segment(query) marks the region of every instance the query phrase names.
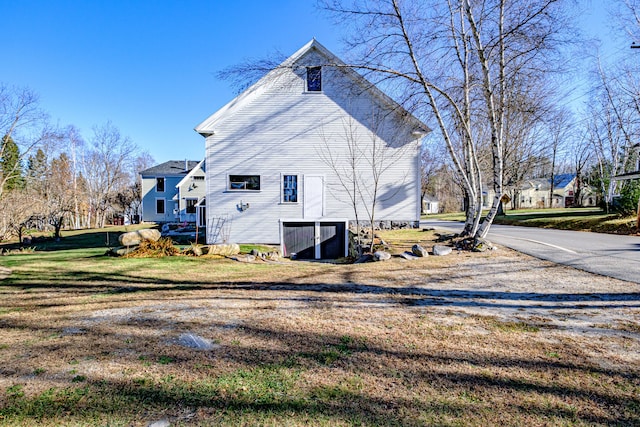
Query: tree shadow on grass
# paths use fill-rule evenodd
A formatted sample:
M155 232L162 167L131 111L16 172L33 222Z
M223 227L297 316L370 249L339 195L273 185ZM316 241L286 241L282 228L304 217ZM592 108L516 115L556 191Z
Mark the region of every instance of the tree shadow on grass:
M411 352L399 350L401 343L382 345L370 340L325 331L311 332L247 324L237 327L241 342L271 342L268 348L258 345L236 346L225 343L213 351L193 351L173 345L154 331L182 330L202 327L196 322L145 322L146 335L131 337L145 343L133 351L123 352L125 335L116 335L101 324L74 338L95 341L95 346L87 345L88 354L77 354L78 359L100 355L100 362L116 361L132 374L116 378L93 369L74 384L77 375L55 389L37 396L6 398L0 412L4 419L45 419L54 416L75 416L89 420L120 413L129 422L151 421L168 415L176 421L186 411L194 415L189 424L197 425L213 420L227 424L242 423L244 419L266 425L288 420L300 424L327 423L369 425L481 424L506 419L508 424L537 423L563 424L636 425L640 420L640 397L632 390L639 387L638 372L602 368L577 358L565 361L493 355L490 351L480 355L471 349L460 348L457 352L438 347L437 343ZM161 354L169 363L141 369L141 360L152 360L154 344L162 346ZM31 367L27 362L23 371L2 374L15 378L15 383L23 383ZM50 343L34 346L33 352L54 351ZM606 378L613 386L599 387L598 377ZM64 344L56 344L55 351L65 354ZM224 322L214 323L208 327L225 327ZM73 371L84 372L80 363ZM505 419L493 412L509 414ZM179 372L189 372L187 380Z
M511 267L506 264L501 267L481 272L470 270L465 272L457 271L448 277L434 277L416 283L402 277L394 279L394 271L390 270L380 284L362 283L351 272L345 272L338 283L334 281L322 282L323 273L305 273L280 281L245 281L241 280L227 281L223 279L206 281L189 279L144 277L136 273L138 266L106 273L60 268L59 274L47 270L48 280L41 280L41 273L37 271L27 271L3 280L0 295L18 290L31 292L72 292L82 294L125 295L134 293L151 294L157 292L169 293L173 292L227 290L231 291L294 292L317 294L317 299L329 298L335 303L340 301L340 296L344 295L343 302L352 301L351 295L369 295L376 298L371 300L371 304L386 305L437 306L523 309L532 308L548 310L563 309L607 309L640 307L640 292L514 292L507 290L489 290L469 288L437 288L432 285L454 278L458 280L472 280L482 275L491 275L511 272ZM258 299L269 300L269 295L263 294ZM535 279L535 273L530 270L529 275Z

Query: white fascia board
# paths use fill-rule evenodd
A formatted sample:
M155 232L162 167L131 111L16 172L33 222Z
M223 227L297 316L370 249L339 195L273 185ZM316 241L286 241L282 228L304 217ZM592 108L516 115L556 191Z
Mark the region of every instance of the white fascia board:
M266 84L277 71L278 69L287 68L297 61L302 55L311 48L314 43L318 43L314 39L308 43L284 61L276 68L268 72L259 80L244 91L239 95L195 127L195 131L204 136L208 136L214 134L214 128L227 114L237 110L264 92Z
M193 176L196 171L202 167L204 160L205 159L203 159L193 168L189 171L187 175L185 175L183 179L178 182L179 183L175 185L175 188L178 188L185 183L192 176Z

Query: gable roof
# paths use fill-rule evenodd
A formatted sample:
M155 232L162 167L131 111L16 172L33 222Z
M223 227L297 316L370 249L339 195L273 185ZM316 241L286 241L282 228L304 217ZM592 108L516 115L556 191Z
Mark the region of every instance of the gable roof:
M521 185L521 189L527 189L536 188L540 190L550 190L551 186L551 179L547 177L543 178L536 178L530 179L526 181ZM574 179L577 175L570 173L554 175L554 189L566 188Z
M189 171L175 187L177 188L184 184L190 177L194 175L196 171L201 170L206 173L205 161L204 159L201 161Z
M554 178L554 187L557 188L563 188L570 184L572 180L576 177L576 175L571 173L566 173L564 174L555 175Z
M197 160L171 160L139 172L140 175L145 176L151 175L154 176L177 176L186 175L201 162Z
M379 100L385 105L407 119L415 127L415 131L424 134L430 133L431 129L420 120L366 79L332 53L314 38L292 55L228 103L195 127L195 131L206 137L215 133L216 128L223 120L266 91L267 83L277 76L278 72L284 69L289 69L305 55L314 50L327 59L326 66L331 66L340 70L349 77L365 91Z

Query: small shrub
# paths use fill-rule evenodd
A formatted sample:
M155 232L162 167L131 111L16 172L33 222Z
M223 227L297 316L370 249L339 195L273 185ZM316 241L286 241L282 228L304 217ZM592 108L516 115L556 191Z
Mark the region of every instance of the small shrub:
M638 205L638 200L640 197L640 183L634 181L630 181L625 184L620 192L620 198L616 200L615 209L616 211L623 215L631 215L635 213Z
M152 257L157 258L178 255L180 252L178 248L174 246L174 242L170 238L164 237L157 241L143 240L137 248L125 256L131 258L141 258Z
M77 382L82 382L86 381L86 376L82 375L77 375L72 378L72 382L76 383Z
M6 389L6 393L7 397L14 398L19 398L24 397L23 385L19 384L16 384L11 386Z
M184 249L182 253L185 255L194 256L198 257L203 255L203 252L202 245L191 243L189 247Z
M170 364L174 362L174 359L170 357L166 356L160 356L157 361L160 364L165 365Z

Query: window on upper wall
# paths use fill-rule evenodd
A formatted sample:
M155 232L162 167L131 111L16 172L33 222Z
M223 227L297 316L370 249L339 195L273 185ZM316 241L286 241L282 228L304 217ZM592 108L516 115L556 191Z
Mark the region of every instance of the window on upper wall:
M165 190L165 179L163 178L156 178L156 191L159 192L164 192Z
M322 91L322 68L318 66L319 67L307 67L307 91L312 92L317 92Z
M164 214L165 212L165 200L163 199L156 199L156 213L159 214Z
M260 175L229 175L228 186L228 190L239 190L260 191Z
M298 179L297 175L283 175L282 190L282 203L297 203L298 187L297 185Z

